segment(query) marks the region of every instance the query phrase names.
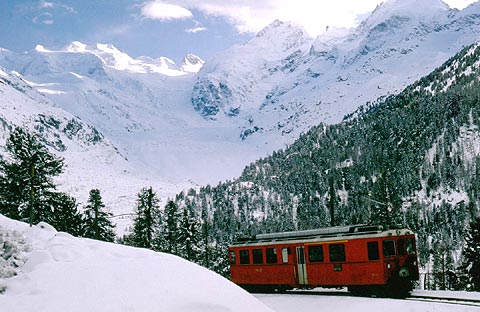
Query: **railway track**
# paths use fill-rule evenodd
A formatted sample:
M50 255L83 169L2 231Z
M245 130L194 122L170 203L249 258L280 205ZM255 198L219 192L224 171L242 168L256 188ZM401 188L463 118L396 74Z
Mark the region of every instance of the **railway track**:
M450 296L438 296L418 295L414 294L404 299L395 299L398 300L402 300L415 301L437 303L446 304L467 306L480 307L480 299L468 298L458 298ZM336 290L328 291L302 290L293 290L291 291L287 291L286 294L299 295L306 295L329 296L345 296L358 297L360 296L343 291L334 291Z
M457 305L480 307L480 299L463 298L447 297L434 296L420 295L412 295L407 298L404 300L419 301L426 302L439 303Z

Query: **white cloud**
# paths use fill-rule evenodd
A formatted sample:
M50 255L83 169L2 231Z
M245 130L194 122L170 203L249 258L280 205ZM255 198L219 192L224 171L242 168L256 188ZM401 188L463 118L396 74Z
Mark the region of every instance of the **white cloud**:
M41 9L60 9L72 14L78 13L77 12L74 8L62 3L57 2L41 1L40 0L39 7Z
M442 0L446 3L451 7L453 8L462 9L466 7L472 3L478 1L476 0Z
M50 25L54 24L53 15L53 14L46 12L47 13L43 13L36 16L32 19L32 22L36 24L41 24Z
M40 8L52 8L54 7L54 3L50 2L49 2L44 1L40 3Z
M202 27L200 26L198 27L190 28L185 30L185 32L190 33L195 33L205 31L208 29L206 27Z
M284 21L292 21L304 26L311 35L315 36L323 32L327 26L335 26L350 27L354 25L358 14L364 14L373 10L378 3L382 2L382 0L338 0L334 1L290 0L238 0L234 1L214 0L170 0L169 3L175 4L193 10L198 10L207 15L223 17L236 27L239 32L249 32L256 33L276 19Z
M197 10L202 12L207 15L223 17L236 27L239 32L250 32L255 33L276 19L284 21L292 21L303 26L313 37L325 31L327 26L346 27L353 27L360 21L359 17L363 17L368 13L374 10L377 5L386 0L337 0L333 1L321 0L239 0L232 1L218 0L167 0L170 5L181 7L191 13L189 10ZM476 0L445 0L452 7L462 8ZM160 3L156 1L149 4ZM167 2L160 2L165 5Z
M184 19L192 18L193 16L191 11L179 5L172 4L161 1L153 1L144 4L141 9L141 15L146 18L153 19L163 20Z

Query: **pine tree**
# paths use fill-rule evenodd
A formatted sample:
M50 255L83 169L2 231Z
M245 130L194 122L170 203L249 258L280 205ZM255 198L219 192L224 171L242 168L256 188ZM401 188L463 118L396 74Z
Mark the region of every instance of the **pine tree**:
M63 193L57 193L54 197L52 202L54 213L50 219L50 223L56 230L66 232L71 234L75 236L79 236L82 234L83 222L81 214L78 212L76 200L74 198Z
M175 202L170 200L165 207L164 215L165 219L165 231L164 236L166 245L164 251L173 254L178 255L178 241L179 237L178 218L178 207Z
M84 221L83 236L89 238L111 242L115 240L114 225L109 218L113 216L111 213L104 210L105 206L102 200L99 189L93 189L90 191L88 203L84 211Z
M480 217L476 217L470 224L470 228L466 237L466 244L463 253L463 267L468 279L467 289L475 291L480 291Z
M142 189L138 194L137 201L136 214L133 227L133 233L129 235L127 240L129 244L137 247L152 248L155 246L156 237L159 233L161 218L158 203L159 201L156 194L151 187Z
M201 203L201 220L202 218L201 227L201 235L202 239L201 244L201 250L202 248L201 255L202 258L201 263L205 268L211 268L212 255L211 246L211 239L212 241L211 232L211 228L212 228L209 217L207 204L205 198L202 198Z
M52 192L55 188L52 178L60 174L63 169L63 159L58 158L49 152L44 145L39 142L38 137L31 134L21 128L16 128L11 133L6 143L6 149L9 155L10 161L3 159L0 160L0 213L12 218L27 221L31 224L41 221L49 222L53 212L48 202L56 195Z
M182 216L180 220L178 237L180 246L179 247L179 255L188 260L196 262L200 257L200 233L199 224L197 220L193 218L187 208L184 208Z

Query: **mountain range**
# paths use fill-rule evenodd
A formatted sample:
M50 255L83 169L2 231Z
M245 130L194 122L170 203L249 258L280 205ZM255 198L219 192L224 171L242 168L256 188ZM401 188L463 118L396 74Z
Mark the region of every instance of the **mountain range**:
M206 62L190 53L179 66L167 58L131 57L109 44L87 45L76 41L56 51L38 45L35 50L23 53L0 49L0 92L2 96L0 138L4 141L15 124L25 126L39 134L52 151L65 158L67 166L59 181L61 188L84 201L90 188L102 189L109 205L118 213L130 212L133 208L135 195L141 187L152 185L163 199L183 189L239 176L246 165L294 142L300 135L319 123L335 124L353 116L358 107L400 92L407 86L428 74L466 46L476 41L480 32L480 3L475 3L461 11L450 8L440 0L389 0L376 8L359 26L352 29L329 29L318 38L311 38L302 27L288 22L275 21L257 34L252 40L231 47Z

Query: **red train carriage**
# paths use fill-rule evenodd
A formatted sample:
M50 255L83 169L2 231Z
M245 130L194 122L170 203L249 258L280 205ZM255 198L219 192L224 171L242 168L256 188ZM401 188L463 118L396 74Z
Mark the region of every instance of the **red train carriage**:
M229 256L231 276L232 281L250 291L279 291L296 288L331 287L348 287L349 291L364 294L371 294L404 297L413 289L413 284L419 277L414 233L407 229L395 229L385 230L380 226L355 225L351 226L325 228L313 230L266 234L240 239L229 248Z

